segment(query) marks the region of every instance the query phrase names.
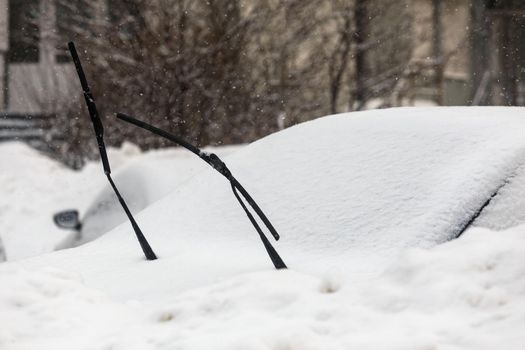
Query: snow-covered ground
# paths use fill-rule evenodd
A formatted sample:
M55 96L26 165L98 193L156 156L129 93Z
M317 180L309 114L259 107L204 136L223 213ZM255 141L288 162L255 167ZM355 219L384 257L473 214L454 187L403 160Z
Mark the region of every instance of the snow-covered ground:
M9 264L1 271L0 306L0 348L7 350L30 349L232 349L383 349L416 350L441 349L523 349L525 316L525 226L499 233L481 229L470 230L462 239L449 242L429 250L409 249L379 277L353 284L337 274L308 274L295 271L256 271L238 275L204 287L166 296L162 304L153 306L130 299L115 301L102 292L86 285L81 276L54 269L28 269L16 264ZM165 286L160 284L151 287L162 291ZM177 278L188 278L180 273ZM147 277L138 273L137 278Z
M84 246L0 265L0 349L351 349L522 349L525 337L521 329L525 321L525 228L519 200L524 181L525 146L523 108L420 108L386 110L333 116L306 123L269 136L225 158L226 163L262 207L283 237L275 246L291 270L274 271L255 233L223 178L205 165L174 188L172 192L138 214L137 219L160 260L145 262L128 223ZM504 185L476 224L490 228L471 228L458 240L449 241L494 192ZM99 187L104 180L98 167L85 181L90 182L97 173L100 183L89 186ZM27 202L14 200L22 215ZM56 183L41 185L55 190ZM146 164L148 154L139 155ZM36 189L32 194L47 197Z

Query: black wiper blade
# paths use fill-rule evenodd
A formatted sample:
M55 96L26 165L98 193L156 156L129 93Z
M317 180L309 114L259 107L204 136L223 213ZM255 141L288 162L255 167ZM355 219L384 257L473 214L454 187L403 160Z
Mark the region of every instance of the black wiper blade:
M204 152L198 148L183 139L164 130L160 129L142 121L122 113L117 113L117 118L144 129L169 140L187 149L199 157L221 174L231 183L231 187L234 194L254 227L258 233L272 262L277 270L287 268L282 259L266 237L257 222L244 203L239 195L238 191L253 209L265 225L274 238L278 241L280 237L276 230L264 213L250 195L232 174L225 164L216 154Z
M91 92L77 52L73 42L69 42L68 47L74 63L82 88L85 100L94 129L105 174L110 174L111 172L103 137L104 133L104 129L100 118Z
M77 52L73 42L69 42L68 47L74 63L82 88L83 92L95 133L103 166L104 172L108 180L128 218L139 242L143 252L147 260L155 260L157 257L136 222L123 198L117 188L111 177L111 170L104 141L104 130L102 122L99 116L93 96L91 92Z

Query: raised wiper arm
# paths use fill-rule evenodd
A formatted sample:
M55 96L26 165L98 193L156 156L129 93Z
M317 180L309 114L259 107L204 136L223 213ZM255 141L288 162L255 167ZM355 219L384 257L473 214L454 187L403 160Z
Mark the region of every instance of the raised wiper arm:
M110 174L111 171L103 137L104 133L104 129L100 118L91 92L76 49L73 42L69 42L68 47L74 63L82 88L85 100L94 129L105 174Z
M252 224L258 233L272 262L277 270L287 268L285 264L277 252L266 237L257 222L240 197L238 191L242 195L255 212L260 218L273 236L278 241L280 237L276 230L269 220L257 204L244 188L231 173L224 162L214 153L208 153L201 150L183 139L164 130L160 129L142 121L122 113L117 113L117 118L144 129L169 140L187 149L199 157L211 166L217 171L229 180L233 192Z
M123 198L119 192L111 177L111 170L103 137L104 135L104 128L98 113L94 99L91 92L77 52L73 42L69 42L68 47L74 63L82 88L83 92L95 133L103 167L106 176L129 220L135 233L144 254L147 260L155 260L157 257L136 222Z

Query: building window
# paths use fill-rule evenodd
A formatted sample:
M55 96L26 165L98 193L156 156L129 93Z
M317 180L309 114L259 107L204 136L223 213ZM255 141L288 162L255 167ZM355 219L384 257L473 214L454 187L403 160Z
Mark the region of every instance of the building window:
M40 32L38 22L40 15L40 0L9 0L9 47L8 60L12 63L34 63L39 61L39 52Z

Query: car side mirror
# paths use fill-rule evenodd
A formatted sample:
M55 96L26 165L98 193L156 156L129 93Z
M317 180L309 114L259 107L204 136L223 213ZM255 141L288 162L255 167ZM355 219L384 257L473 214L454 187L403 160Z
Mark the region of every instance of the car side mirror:
M53 216L54 223L60 228L65 229L73 229L79 231L82 225L79 218L79 212L76 210L66 210L58 213Z

